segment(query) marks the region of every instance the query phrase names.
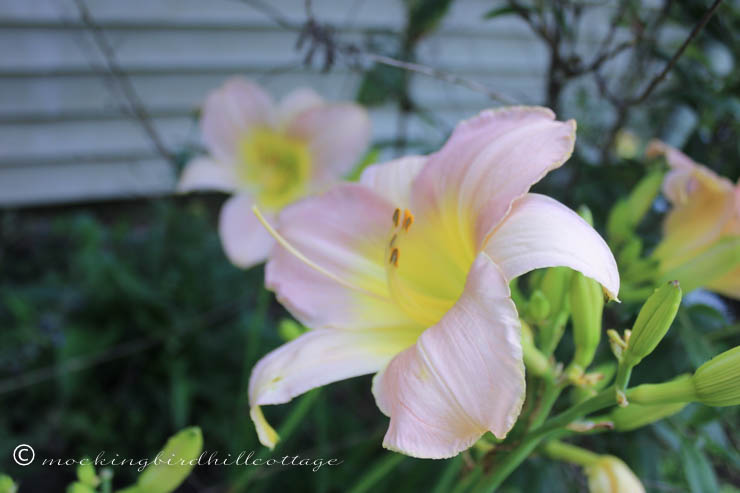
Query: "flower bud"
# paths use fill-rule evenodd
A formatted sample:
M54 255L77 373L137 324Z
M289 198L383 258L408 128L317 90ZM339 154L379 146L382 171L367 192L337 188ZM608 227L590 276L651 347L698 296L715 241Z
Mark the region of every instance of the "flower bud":
M645 493L644 488L640 481L627 465L617 457L605 455L599 457L599 459L585 468L590 493Z
M537 290L533 292L527 305L527 313L532 320L537 321L541 321L546 319L550 313L550 303L541 290Z
M740 345L726 351L706 362L697 369L693 377L693 381L699 402L710 406L721 407L740 404Z
M545 297L549 303L550 308L549 312L552 319L562 311L567 310L567 294L573 272L572 270L566 267L553 267L547 269L543 277L539 287Z
M627 366L637 365L643 358L652 352L668 331L677 313L681 300L681 289L678 282L671 281L658 288L647 300L641 309L631 331L627 345L622 355L623 360Z
M552 368L547 357L535 347L533 336L531 329L527 323L522 321L522 336L521 340L523 353L523 358L527 372L539 377L547 376L551 374Z
M306 329L292 319L286 318L281 321L278 326L278 333L283 340L287 342L297 338L304 333Z
M611 243L620 244L629 239L632 235L635 228L640 222L648 211L660 190L664 175L662 171L654 171L642 179L635 187L628 197L617 202L610 212L607 223L607 232Z
M0 493L16 493L17 487L13 480L8 476L4 474L0 474Z
M169 439L163 449L157 456L159 463L151 463L139 477L134 490L150 493L169 493L173 491L185 480L192 470L201 453L203 442L201 430L197 427L190 427L179 432Z
M93 463L89 460L83 464L80 464L77 469L77 477L79 482L94 488L100 484L100 480L97 475Z
M66 493L96 493L96 490L92 487L86 484L79 482L75 482L68 485L66 489Z
M619 407L612 411L606 418L613 423L615 431L628 431L633 430L678 413L688 404L685 402L674 403L646 405L631 403L626 407Z
M604 301L601 285L597 282L583 275L579 272L575 272L572 277L570 292L571 315L572 319L575 348L573 363L584 369L588 367L592 362L601 337L602 325L602 316Z

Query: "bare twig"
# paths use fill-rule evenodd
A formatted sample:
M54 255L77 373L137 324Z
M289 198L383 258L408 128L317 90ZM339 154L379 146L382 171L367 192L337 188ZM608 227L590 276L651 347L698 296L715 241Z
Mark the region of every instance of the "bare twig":
M667 63L662 71L653 78L640 95L626 101L631 105L639 104L647 99L647 98L673 68L688 46L693 40L703 29L716 11L723 0L715 0L711 7L707 11L701 19L692 30L689 35Z
M453 84L465 87L476 92L482 93L492 100L507 104L516 104L515 100L499 92L493 91L483 84L477 81L461 77L453 73L416 63L406 62L382 55L367 53L362 54L368 59L377 63L395 67L425 75L434 78Z
M481 82L459 76L451 72L421 64L409 62L367 51L352 43L344 43L336 41L336 32L328 27L320 24L314 19L310 0L305 3L308 16L308 21L300 25L290 21L276 8L259 0L239 0L240 2L253 7L267 15L271 20L281 27L300 32L298 47L301 47L308 37L312 40L304 61L311 62L319 44L327 51L324 69L328 68L329 60L334 61L328 53L338 52L349 60L351 67L356 68L366 67L366 63L360 63L360 59L371 62L395 67L404 70L417 73L452 84L461 86L484 95L492 100L507 104L517 104L516 100L501 93L491 89Z
M175 165L176 160L165 144L156 129L144 105L138 95L134 86L126 73L119 65L113 48L102 30L95 22L84 0L75 0L81 19L92 35L95 42L105 59L106 67L119 86L132 112L146 133L155 148L160 155Z

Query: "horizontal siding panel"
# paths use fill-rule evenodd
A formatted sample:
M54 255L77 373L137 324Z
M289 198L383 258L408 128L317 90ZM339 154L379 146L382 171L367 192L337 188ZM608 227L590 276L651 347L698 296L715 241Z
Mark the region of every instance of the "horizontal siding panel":
M116 85L110 78L90 75L55 78L12 78L0 79L0 122L7 123L34 120L92 119L118 117L126 114L122 107L123 101ZM229 74L197 75L185 77L173 75L134 76L130 78L144 106L153 115L170 114L184 116L195 111L209 92L223 83ZM272 94L279 98L298 86L310 86L329 100L353 100L360 80L360 74L336 71L326 74L292 72L268 76L257 74L252 79L269 86ZM421 75L412 79L412 93L416 102L422 107L436 110L460 106L473 109L482 105L491 104L485 95L442 81ZM488 77L476 77L477 81L488 85L493 89L511 95L524 102L538 102L542 93L542 78L534 76L523 77L518 75L509 77L489 75Z
M65 163L83 159L90 155L115 157L153 152L152 143L138 121L130 117L110 120L90 121L66 121L47 123L19 124L0 124L0 167L23 167L45 162ZM191 117L159 117L151 120L160 136L169 149L175 152L188 148L203 147L196 120ZM438 119L438 125L432 126L414 114L409 118L408 139L432 141L443 138L456 121L470 116L478 111L461 108L437 112L433 115ZM376 141L387 141L395 139L398 116L394 108L388 107L371 111L373 126L373 136Z
M269 68L291 66L300 68L304 56L295 49L296 36L282 31L232 31L210 30L186 32L166 29L151 31L127 29L107 31L107 37L116 50L116 56L120 66L126 70L154 69L164 71L174 68L210 69L214 67L232 66L236 70L243 66ZM103 65L105 61L87 32L80 30L34 29L7 28L0 31L0 44L14 48L0 51L0 72L92 70ZM418 48L419 62L457 71L532 72L546 61L546 49L534 39L525 40L476 38L454 35L439 35L424 41ZM348 39L360 42L360 35L350 35Z
M70 202L76 202L82 199L88 200L118 198L141 198L157 195L171 193L176 179L171 167L159 158L135 161L112 163L108 162L75 164L70 164L65 166L43 165L2 169L0 184L0 205L5 207Z

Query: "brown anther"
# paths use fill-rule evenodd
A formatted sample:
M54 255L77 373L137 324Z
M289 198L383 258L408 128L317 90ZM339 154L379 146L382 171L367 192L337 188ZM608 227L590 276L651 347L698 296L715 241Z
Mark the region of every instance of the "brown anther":
M394 227L398 227L400 218L400 212L401 212L399 208L396 208L394 212L392 217L393 221Z
M390 262L394 267L398 267L399 253L399 249L397 248L393 248L390 255Z
M404 212L403 224L402 225L403 229L408 232L409 228L413 224L414 218L413 214L407 209Z
M394 246L398 235L395 233L394 233L390 241L389 245L392 249Z

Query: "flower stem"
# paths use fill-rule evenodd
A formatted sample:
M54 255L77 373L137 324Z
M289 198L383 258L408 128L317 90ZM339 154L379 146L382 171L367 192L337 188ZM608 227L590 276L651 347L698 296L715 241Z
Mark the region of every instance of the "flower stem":
M475 493L493 493L503 482L534 450L543 440L554 435L562 428L574 421L588 414L616 404L616 391L614 386L610 386L592 398L579 404L556 416L546 421L540 426L533 430L531 434L525 437L519 445L503 458L492 473L484 477L475 488Z
M583 466L587 466L598 460L599 455L583 448L556 440L552 440L544 445L543 450L550 458Z

